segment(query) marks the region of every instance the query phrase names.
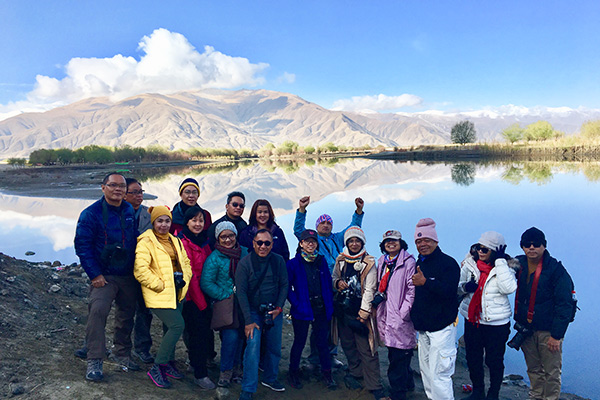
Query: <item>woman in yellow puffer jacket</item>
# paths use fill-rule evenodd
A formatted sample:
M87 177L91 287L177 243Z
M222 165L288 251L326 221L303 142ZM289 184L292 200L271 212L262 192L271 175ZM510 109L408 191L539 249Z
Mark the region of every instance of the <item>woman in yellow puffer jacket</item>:
M175 367L174 356L176 344L184 330L184 320L182 316L182 308L192 274L190 262L179 238L169 234L172 218L170 210L165 206L158 206L149 208L151 216L152 230L148 230L138 237L134 270L135 277L141 284L143 297L147 308L151 310L163 323L164 334L153 365L148 374L151 379L158 387L167 388L171 385L167 377L175 379L182 379L183 375Z

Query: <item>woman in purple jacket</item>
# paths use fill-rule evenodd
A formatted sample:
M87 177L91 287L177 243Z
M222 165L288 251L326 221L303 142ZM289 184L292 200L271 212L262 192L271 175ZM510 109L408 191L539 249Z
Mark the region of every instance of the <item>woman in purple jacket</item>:
M402 239L401 233L395 230L390 230L384 233L380 248L384 255L379 258L377 266L378 276L378 293L375 297L373 303L377 308L377 325L382 343L387 346L389 362L388 377L391 389L390 396L392 400L406 400L406 392L414 388L414 382L410 366L413 350L416 345L416 333L410 318L410 313L415 294L415 289L411 278L414 274L416 262L413 256L406 251L408 246Z
M322 255L318 254L317 232L309 229L302 232L296 256L287 262L288 278L288 300L291 305L291 313L294 332L294 340L290 353L290 362L288 378L288 384L299 390L302 386L299 375L299 370L301 355L306 342L310 324L312 324L316 339L316 344L319 354L321 369L324 381L329 389L335 389L337 385L332 376L328 342L329 327L333 313L333 297L332 280L327 263Z

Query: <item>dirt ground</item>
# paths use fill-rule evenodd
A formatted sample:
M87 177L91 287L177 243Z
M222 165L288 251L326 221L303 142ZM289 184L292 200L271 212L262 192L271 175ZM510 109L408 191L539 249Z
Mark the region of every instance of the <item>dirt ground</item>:
M217 398L216 390L203 392L193 384L193 373L187 372L184 381L173 381L173 388L166 390L157 388L144 373L149 366L143 366L142 372L123 372L116 369L116 365L105 359L104 366L105 380L99 383L88 382L84 378L86 362L73 356L73 351L81 345L83 337L87 312L86 300L88 289L88 279L78 265L64 266L33 263L15 259L0 253L0 398L45 399L168 399L176 400ZM366 391L350 391L343 386L344 370L335 371L334 376L340 387L335 391L329 391L314 375L301 391L288 387L284 393L275 393L261 386L254 398L268 399L287 398L297 400L313 395L320 399L369 400L373 397ZM527 399L527 389L521 380L508 380L501 390L501 399ZM285 382L289 352L293 340L291 324L284 323L282 357L280 365L280 381ZM457 399L464 397L460 385L469 382L464 356L459 356L454 377L455 394ZM416 390L407 396L412 400L426 399L418 373L418 360L414 356L412 365L415 370ZM176 358L182 370L186 370L185 362L187 358L185 347L181 340L177 347ZM380 354L382 377L386 386L387 353L382 347ZM161 337L159 322L155 319L153 323L153 335L156 345ZM228 395L220 398L237 399L240 389L239 385L234 385ZM108 323L108 346L112 344L112 317ZM211 368L208 373L215 382L218 376L218 368ZM582 399L576 396L565 394L564 400Z

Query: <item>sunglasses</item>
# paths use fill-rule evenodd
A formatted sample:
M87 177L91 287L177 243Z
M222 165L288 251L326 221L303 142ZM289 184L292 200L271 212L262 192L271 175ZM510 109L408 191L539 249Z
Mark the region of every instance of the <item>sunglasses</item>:
M267 241L257 240L258 241L254 241L258 247L262 247L263 245L267 247L271 246L272 242L271 241Z
M491 250L488 248L478 244L475 248L476 248L476 250L484 254L486 254Z
M244 209L245 208L245 204L243 203L232 202L231 205L232 207L236 208L240 208Z
M528 248L532 246L536 248L537 248L541 247L542 243L538 241L530 241L532 242L523 243L522 241L521 246L523 248Z

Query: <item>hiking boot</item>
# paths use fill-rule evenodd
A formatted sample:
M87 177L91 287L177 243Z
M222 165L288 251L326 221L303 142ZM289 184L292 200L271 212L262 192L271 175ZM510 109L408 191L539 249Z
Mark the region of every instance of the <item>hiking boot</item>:
M74 351L74 355L79 358L83 359L87 359L87 355L88 351L87 347L83 347Z
M323 370L323 380L329 390L336 390L337 388L337 384L333 378L331 370Z
M153 365L147 374L154 383L158 387L167 389L171 387L171 383L168 381L167 377L164 372L162 367L158 364L153 364Z
M285 388L279 381L275 380L271 382L269 382L261 381L261 384L266 387L270 388L272 390L277 392L281 392L285 391Z
M216 388L216 386L208 376L201 378L195 378L193 382L203 390L212 390Z
M153 364L154 362L154 357L147 351L133 351L132 354L138 358L142 363L149 364Z
M357 378L349 374L346 374L344 378L344 383L347 388L351 390L358 390L362 389L362 385L357 379Z
M296 389L301 389L303 386L302 381L301 383L300 378L298 370L291 370L291 368L288 372L287 381L291 387L295 388Z
M101 381L103 378L103 363L102 359L88 359L87 362L87 369L85 379L92 381Z
M231 382L233 374L233 370L230 370L226 371L221 371L219 377L218 383L216 384L220 387L224 387L226 388L230 387Z
M139 371L141 370L140 366L136 363L129 357L116 357L115 355L114 360L118 365L118 369L119 369L125 372L132 371Z
M180 372L178 370L175 365L175 361L169 361L168 363L164 364L160 364L162 370L166 375L167 376L177 380L183 379L184 375Z
M244 391L243 390L240 394L239 400L252 400L253 398L253 393Z

